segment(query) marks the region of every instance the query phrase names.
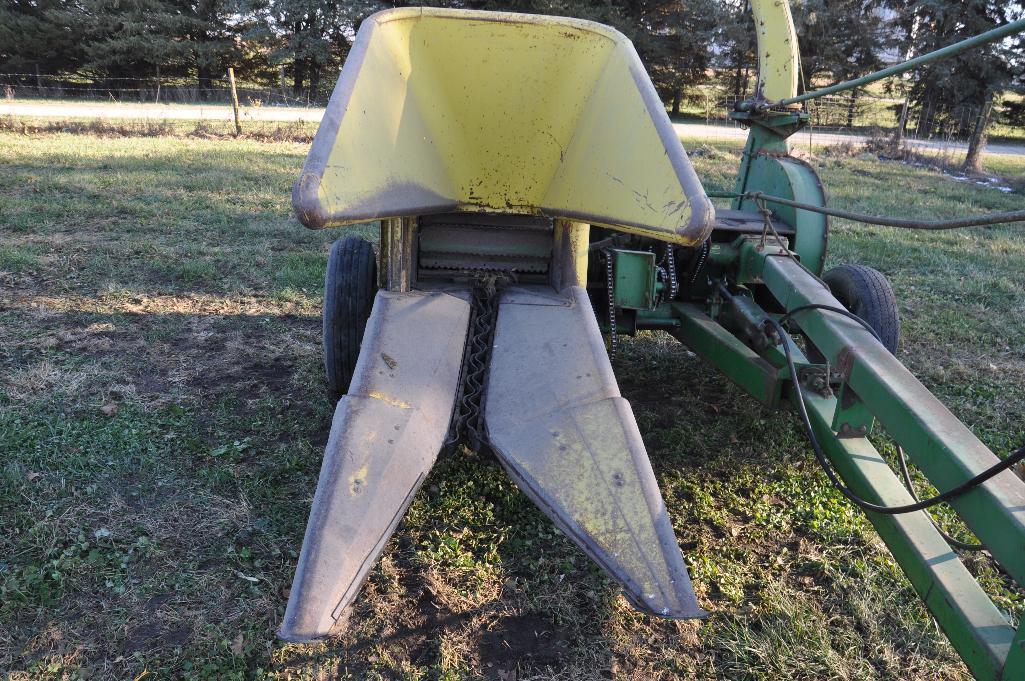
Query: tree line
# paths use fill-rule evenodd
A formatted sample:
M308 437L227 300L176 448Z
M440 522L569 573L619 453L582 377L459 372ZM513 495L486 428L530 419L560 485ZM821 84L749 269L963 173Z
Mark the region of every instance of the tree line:
M379 10L411 3L370 0L4 0L0 14L0 71L31 82L36 74L78 75L100 84L127 78L151 78L194 83L202 93L231 66L248 82L287 87L294 97L320 101L328 94L363 19ZM454 7L572 16L612 25L630 37L667 105L676 113L698 85L714 84L740 98L752 88L756 65L753 24L745 0L454 0L432 4ZM803 87L827 85L862 75L894 61L921 54L1019 17L1021 4L995 0L792 0L791 4L800 40ZM905 97L909 107L928 112L928 126L939 125L958 107L969 106L989 116L996 103L1007 118L1025 125L1025 103L997 101L1009 90L1023 88L1022 42L1013 40L972 51L914 72L910 78L889 80L887 94Z

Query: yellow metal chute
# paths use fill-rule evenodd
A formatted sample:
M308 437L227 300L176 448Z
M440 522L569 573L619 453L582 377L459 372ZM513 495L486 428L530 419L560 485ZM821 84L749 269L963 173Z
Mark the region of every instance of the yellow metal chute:
M752 0L751 7L755 23L759 64L759 70L756 94L766 100L773 102L796 95L800 67L798 41L791 14L789 3L778 0Z
M664 108L628 39L610 28L580 20L488 12L419 8L382 11L365 20L345 65L293 196L298 216L309 227L331 227L369 220L463 210L546 215L599 224L683 244L700 243L711 230L715 214L674 132Z

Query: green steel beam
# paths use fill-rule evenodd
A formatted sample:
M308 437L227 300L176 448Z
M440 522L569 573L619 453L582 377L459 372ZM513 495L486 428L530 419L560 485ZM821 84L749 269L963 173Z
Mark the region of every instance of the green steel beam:
M854 321L826 312L811 311L798 314L795 321L823 354L845 376L845 381L894 439L903 446L938 490L950 489L997 463L999 459L868 332ZM951 501L951 505L1018 584L1025 584L1025 483L1012 472L1007 471ZM742 248L743 258L787 311L805 304L840 305L823 284L790 258L776 256L759 250L757 240L747 240Z
M1019 626L1004 665L1002 681L1011 681L1025 678L1025 626Z
M937 530L925 512L898 515L866 514L932 615L976 678L997 681L1025 678L1025 634L1017 633ZM781 380L786 377L783 354L779 347L766 348L762 357L695 305L684 303L673 303L656 311L661 319L667 311L680 320L680 327L672 334L762 403L775 407L781 399L794 400L792 389ZM877 504L904 505L914 501L887 462L865 437L839 437L834 429L836 416L844 411L837 396L824 396L809 390L803 391L814 431L824 450L848 486L858 495ZM764 265L761 271L791 260L780 257L777 249L763 249L760 256ZM806 363L805 355L787 338L798 364Z
M780 385L778 370L703 312L695 305L687 303L671 303L672 313L680 320L680 326L670 332L676 338L702 358L715 366L729 379L767 406L776 408L780 400Z
M915 589L973 674L979 679L1022 678L1002 673L1016 632L936 529L924 511L894 516L868 512L868 518ZM888 505L905 505L914 501L886 461L866 438L839 438L830 426L837 407L836 398L827 398L805 391L806 404L816 435L828 456L848 486L858 495L874 503Z

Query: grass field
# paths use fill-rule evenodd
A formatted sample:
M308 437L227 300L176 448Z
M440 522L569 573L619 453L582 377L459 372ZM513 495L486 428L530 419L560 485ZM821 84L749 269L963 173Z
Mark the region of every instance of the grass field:
M0 598L0 668L11 678L219 678L586 679L753 678L766 679L963 679L969 676L864 518L826 484L794 419L766 411L666 336L649 333L625 342L615 365L623 393L631 400L708 619L703 622L666 622L634 613L609 581L522 496L494 462L459 454L439 462L370 578L341 637L314 645L285 645L274 640L297 558L330 418L319 352L321 287L327 249L338 233L304 231L290 215L289 191L307 149L299 143L3 132L0 136ZM1025 247L1017 231L1006 227L938 234L908 233L836 223L829 262L865 262L890 276L902 305L904 361L990 446L1002 453L1025 438ZM940 173L862 157L821 155L815 161L837 207L921 217L1025 207L1025 196L955 182ZM729 189L739 149L692 145L694 164L709 189ZM981 555L965 561L1011 618L1021 616L1025 600ZM1001 173L1021 176L1023 167L1004 157ZM964 530L942 515L947 530L965 538Z

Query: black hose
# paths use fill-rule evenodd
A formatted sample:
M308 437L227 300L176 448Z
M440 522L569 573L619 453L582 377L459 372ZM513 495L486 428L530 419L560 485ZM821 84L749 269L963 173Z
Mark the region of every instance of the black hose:
M947 533L941 528L934 518L930 518L932 524L948 544L957 549L969 551L982 551L987 549L983 543L969 543L958 540ZM910 474L905 453L902 447L898 444L896 447L901 474L907 489L912 498L918 501L919 499L915 490Z
M959 228L1014 222L1025 222L1025 210L1011 211L964 218L935 221L915 220L872 215L804 203L755 191L739 195L739 198L778 204L858 222L898 228L921 230L947 230Z
M899 506L883 506L868 501L860 497L844 485L826 457L816 436L808 413L796 368L785 330L777 320L768 317L763 323L773 328L783 346L787 364L796 396L796 404L818 463L832 484L850 501L864 510L887 515L897 515L922 510L950 500L973 489L1019 462L1025 459L1025 445L1006 458L970 479L945 492L915 503Z
M780 317L778 321L781 325L790 319L797 313L809 310L823 310L833 312L839 314L857 322L873 335L874 338L882 344L882 340L876 330L866 321L860 317L843 308L825 304L806 304L795 307Z

